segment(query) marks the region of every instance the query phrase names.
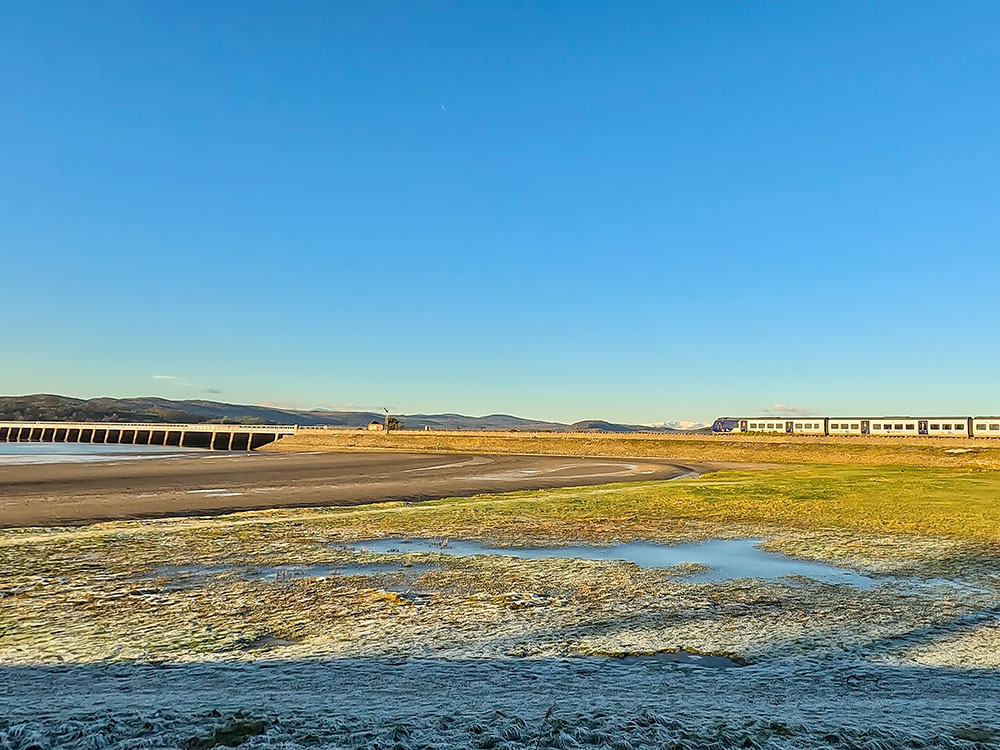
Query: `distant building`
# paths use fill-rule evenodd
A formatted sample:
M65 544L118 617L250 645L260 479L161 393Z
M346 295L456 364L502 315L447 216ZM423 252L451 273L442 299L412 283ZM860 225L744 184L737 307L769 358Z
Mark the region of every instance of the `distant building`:
M384 423L376 421L371 421L367 426L367 431L384 431Z

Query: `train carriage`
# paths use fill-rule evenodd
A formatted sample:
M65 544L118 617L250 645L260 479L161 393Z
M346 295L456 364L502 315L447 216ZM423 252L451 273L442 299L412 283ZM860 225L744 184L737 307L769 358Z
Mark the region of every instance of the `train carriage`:
M946 437L1000 437L1000 417L970 417L960 416L926 417L893 416L871 417L786 417L765 416L761 417L726 417L715 420L712 429L715 433L799 434L804 435L869 435L895 437L915 436Z
M871 417L831 417L827 419L828 430L826 434L833 435L865 435L870 434L871 428Z
M934 436L969 436L971 433L971 427L972 419L968 417L930 417L921 419L921 430L920 434Z
M721 418L716 420L712 428L714 432L759 433L825 435L825 422L823 418L815 417L770 417Z
M1000 438L1000 417L995 416L991 417L983 416L972 418L972 435L975 437L987 437Z
M888 416L890 417L871 418L871 430L870 434L877 436L914 436L920 433L919 426L920 420L914 418L897 416Z

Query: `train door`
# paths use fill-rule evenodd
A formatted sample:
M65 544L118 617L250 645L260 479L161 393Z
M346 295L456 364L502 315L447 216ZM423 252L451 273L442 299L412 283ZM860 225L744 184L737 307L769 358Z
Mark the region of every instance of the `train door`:
M793 421L787 421L785 426L787 430L785 430L787 434L792 434L794 431L794 425Z
M865 435L870 434L870 420L861 420L861 433Z
M918 420L918 433L921 435L928 435L928 421L924 420Z
M740 431L746 433L744 432L748 432L748 421L746 420L741 420L740 423Z

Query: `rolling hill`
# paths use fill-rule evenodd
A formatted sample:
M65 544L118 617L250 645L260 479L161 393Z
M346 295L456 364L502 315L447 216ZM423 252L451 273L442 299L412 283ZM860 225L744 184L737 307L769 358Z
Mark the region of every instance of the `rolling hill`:
M204 400L174 400L156 397L80 399L50 394L0 397L0 420L195 423L293 424L351 429L363 427L372 421L381 421L384 415L376 412L312 410L294 410L263 406L234 404ZM569 424L497 414L476 417L452 413L397 415L406 429L506 431L605 432L627 433L646 432L675 432L675 428L664 425L642 425L622 424L594 419Z

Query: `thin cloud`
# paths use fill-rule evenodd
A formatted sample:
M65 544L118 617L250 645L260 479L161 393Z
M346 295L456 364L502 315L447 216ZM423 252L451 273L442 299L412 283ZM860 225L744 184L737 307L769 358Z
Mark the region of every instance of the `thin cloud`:
M181 376L164 374L157 374L152 376L153 380L161 381L166 383L170 383L177 386L188 388L197 388L201 387L200 384L185 379Z
M775 403L771 407L763 409L763 413L767 415L811 416L814 414L814 410L808 407L782 403Z

